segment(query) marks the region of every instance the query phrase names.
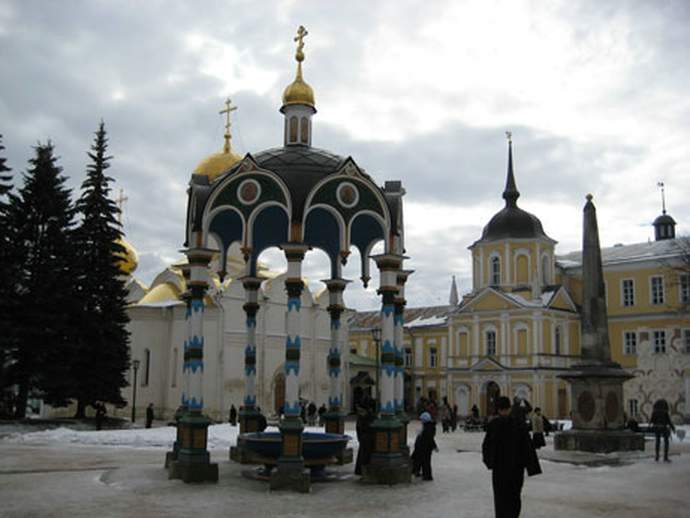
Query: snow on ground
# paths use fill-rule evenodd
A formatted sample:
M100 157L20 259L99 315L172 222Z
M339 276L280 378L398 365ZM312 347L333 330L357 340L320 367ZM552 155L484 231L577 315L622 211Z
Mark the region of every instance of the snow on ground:
M115 430L87 431L61 427L45 430L28 432L24 429L0 436L0 441L17 444L76 444L155 449L171 449L177 432L174 427L167 426L147 429L142 428ZM209 450L226 449L236 444L239 431L239 427L228 424L209 425L208 446ZM306 432L323 432L323 428L317 427L305 427ZM277 427L268 426L266 432L279 431ZM354 437L350 445L357 442Z

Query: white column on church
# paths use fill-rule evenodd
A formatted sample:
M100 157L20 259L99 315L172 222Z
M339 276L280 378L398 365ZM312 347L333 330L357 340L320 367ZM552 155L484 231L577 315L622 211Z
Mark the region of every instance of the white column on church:
M400 266L400 256L384 254L375 258L380 272L380 283L379 292L382 296L381 323L380 379L380 417L394 417L396 412L395 397L395 374L396 370L395 359L395 296L398 291L397 276Z

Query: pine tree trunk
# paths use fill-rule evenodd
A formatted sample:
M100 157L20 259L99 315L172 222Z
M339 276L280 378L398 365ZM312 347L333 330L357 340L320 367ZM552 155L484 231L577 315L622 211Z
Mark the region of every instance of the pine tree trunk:
M26 408L28 400L29 387L29 383L28 379L24 379L20 381L19 392L16 399L15 408L15 418L26 418Z
M84 402L80 399L77 402L77 407L76 412L74 416L75 419L84 419L85 417L85 408L86 406Z

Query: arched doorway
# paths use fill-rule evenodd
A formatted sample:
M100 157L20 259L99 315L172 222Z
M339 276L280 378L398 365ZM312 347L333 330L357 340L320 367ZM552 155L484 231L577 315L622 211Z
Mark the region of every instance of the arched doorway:
M466 416L470 414L469 405L469 392L468 387L464 385L461 385L456 388L455 397L455 401L457 405L458 409L458 416Z
M284 373L278 373L274 379L274 410L277 415L281 415L283 406L285 402L285 377Z
M492 416L496 414L496 404L497 400L500 396L500 388L498 384L492 381L489 381L486 386L485 411L485 416Z

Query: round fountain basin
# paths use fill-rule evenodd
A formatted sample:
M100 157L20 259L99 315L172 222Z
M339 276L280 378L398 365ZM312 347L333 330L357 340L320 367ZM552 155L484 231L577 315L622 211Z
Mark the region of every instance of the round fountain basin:
M326 459L340 454L352 437L345 435L328 433L302 432L303 446L303 456L305 462L320 459ZM247 449L264 458L277 460L281 453L281 446L282 438L280 432L254 432L240 435L240 440Z

